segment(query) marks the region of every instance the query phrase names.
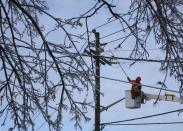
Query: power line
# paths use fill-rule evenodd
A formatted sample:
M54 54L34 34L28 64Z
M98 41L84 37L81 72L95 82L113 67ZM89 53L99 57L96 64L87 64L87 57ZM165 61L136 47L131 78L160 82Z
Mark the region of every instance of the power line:
M124 30L121 29L119 30L114 32L104 36L99 39L101 39L105 38L118 33Z
M113 59L116 60L114 59L126 60L131 61L135 61L148 62L154 62L158 63L165 62L165 60L160 60L150 59L146 59L132 58L119 57L111 56L113 57L105 56L99 56L103 58ZM174 61L173 60L173 62L174 62Z
M115 52L130 52L134 50L131 49L117 49L113 50L107 50L103 52L112 52L110 51ZM160 50L160 48L148 48L150 49L146 49L146 50L151 51L156 50ZM137 49L139 50L143 50L145 49Z
M177 62L181 62L183 61L171 60L163 60L149 59L134 58L123 57L109 56L105 56L101 55L100 58L103 58L113 60L123 60L132 61L136 61L140 62L138 61L143 62L153 62L157 63L168 62L173 62L171 63ZM95 55L81 54L83 56L90 57L94 56L93 57L97 56ZM76 52L75 54L77 55Z
M106 42L104 42L108 44L114 42L121 40L125 38L126 40L126 36L122 37Z
M97 29L111 23L117 20L118 19L114 19L114 20L109 21L96 27L93 29Z
M154 123L127 123L123 124L125 123L115 124L107 124L109 125L113 125L117 126L124 125L164 125L177 124L183 124L183 122L158 122Z
M93 28L93 29L97 29L109 24L117 20L118 19L114 19L114 20L109 21L100 25ZM85 31L81 36L87 33L87 31Z
M115 105L125 99L125 97L124 97L120 99L107 106L102 108L101 111L101 112L106 110L106 111L111 107Z
M117 59L130 61L134 61L149 62L154 62L158 63L167 62L176 62L176 60L161 60L149 59L145 59L133 58L121 57L109 56L105 56L101 55L100 58L112 59L115 60L116 59L117 61ZM69 54L62 57L70 57L71 55L80 56L91 57L96 55L92 55L77 53L69 53ZM52 52L55 53L62 54L63 52L53 50ZM25 48L30 49L32 48L24 46L18 45L16 46ZM38 49L34 48L34 50L44 51L46 50ZM128 51L130 50L125 50Z
M101 123L101 127L102 126L113 124L119 123L132 121L137 120L149 118L154 117L165 115L177 112L179 112L183 111L183 109L176 109L178 110L174 110L166 112L155 114L146 116L133 118L124 120L115 121L109 122Z
M142 84L140 84L144 87L146 87L154 89L159 89L157 90L161 89L165 91L166 91L177 93L181 93L178 91L173 90L162 88L161 88L153 86ZM110 78L111 77L100 76L100 78L106 79L119 82L126 83L130 83L130 82L118 79Z

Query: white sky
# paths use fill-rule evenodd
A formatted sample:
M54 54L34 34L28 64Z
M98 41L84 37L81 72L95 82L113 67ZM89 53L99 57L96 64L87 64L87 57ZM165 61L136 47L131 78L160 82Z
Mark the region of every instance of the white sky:
M169 111L179 109L183 107L180 103L164 102L159 102L155 107L153 104L154 100L152 100L143 105L140 109L126 109L124 101L121 102L105 111L101 113L101 122L108 122L128 119ZM139 74L142 78L142 83L148 85L157 86L156 83L158 81L163 81L165 74L159 72L160 64L150 63L141 62L129 67L129 63L122 63L126 61L120 60L121 64L129 76L133 79ZM90 6L94 4L93 0L52 0L47 2L50 8L50 12L52 12L55 16L65 18L70 18L74 16L77 16L86 11ZM130 90L131 85L113 81L101 79L101 90L104 95L101 99L101 105L106 106L117 100L123 98L125 90ZM179 124L180 125L159 125L137 126L106 126L103 131L122 131L120 130L129 131L141 131L145 130L152 131L162 131L163 129L167 131L183 131L183 125ZM115 65L111 66L105 65L107 66L101 66L101 76L111 77L117 79L126 80L126 78L119 66L120 65ZM162 122L183 121L183 114L179 115L179 117L177 113L173 113L168 115L134 121L125 123ZM106 18L111 17L107 9L102 9L99 13L89 20L89 24L90 30L106 22ZM112 23L97 29L98 32L100 32L101 37L116 31L120 29L120 25L116 22L112 22ZM64 118L62 131L75 131L73 124L68 118L68 114L64 114ZM92 131L93 126L94 110L90 110L89 114L93 119L88 123L82 123L83 131ZM169 78L166 82L168 89L178 90L178 84L173 78ZM119 0L113 0L120 3L117 8L122 10L128 10L128 5L130 0L125 0L122 2ZM151 57L149 58L156 59L161 59L162 55L160 51L156 50L150 50ZM54 33L49 36L50 41L58 42L62 39L61 34ZM122 32L119 33L110 37L102 39L101 42L105 42L110 41L126 34ZM128 57L130 52L128 51L119 51L113 53L117 56L124 57ZM124 43L124 49L131 49L133 44L133 38ZM159 90L155 90L143 87L144 92L158 94ZM117 46L118 42L114 42L109 45L104 49L107 50L112 49ZM38 128L45 121L39 117L35 121ZM154 49L159 47L153 43L153 40L151 40L148 48ZM38 131L47 131L47 126L45 123ZM50 27L51 23L50 24L46 17L41 20ZM85 29L79 29L78 32L85 32ZM8 130L6 127L2 127L2 131ZM107 53L103 55L111 54L109 52ZM164 91L161 93L164 94Z

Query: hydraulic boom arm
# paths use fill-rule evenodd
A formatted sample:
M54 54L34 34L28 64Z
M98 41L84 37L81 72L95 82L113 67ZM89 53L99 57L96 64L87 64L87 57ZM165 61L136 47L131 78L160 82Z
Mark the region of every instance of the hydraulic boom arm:
M126 90L126 97L125 95L126 99L125 104L126 104L126 108L134 109L135 108L140 108L142 103L143 104L144 104L143 101L143 99L148 100L146 101L153 99L157 99L157 98L161 101L167 101L174 102L178 102L182 104L183 104L183 98L178 97L172 94L168 94L162 95L159 96L154 94L142 93L143 94L139 96L134 98L135 99L132 99L131 92L130 90Z

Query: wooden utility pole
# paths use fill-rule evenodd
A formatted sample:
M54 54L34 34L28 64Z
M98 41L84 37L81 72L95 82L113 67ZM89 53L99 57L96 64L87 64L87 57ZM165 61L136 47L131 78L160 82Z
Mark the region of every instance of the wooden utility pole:
M93 32L95 34L96 44L96 52L95 67L95 75L96 73L95 80L95 131L100 131L100 44L99 39L100 35L98 31L97 33L94 29Z

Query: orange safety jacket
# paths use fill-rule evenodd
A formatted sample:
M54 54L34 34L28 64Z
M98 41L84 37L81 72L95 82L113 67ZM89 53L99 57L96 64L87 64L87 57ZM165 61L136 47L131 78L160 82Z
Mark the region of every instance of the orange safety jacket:
M132 84L131 92L132 98L134 98L141 95L141 83L138 83L134 80L133 79L130 83Z

